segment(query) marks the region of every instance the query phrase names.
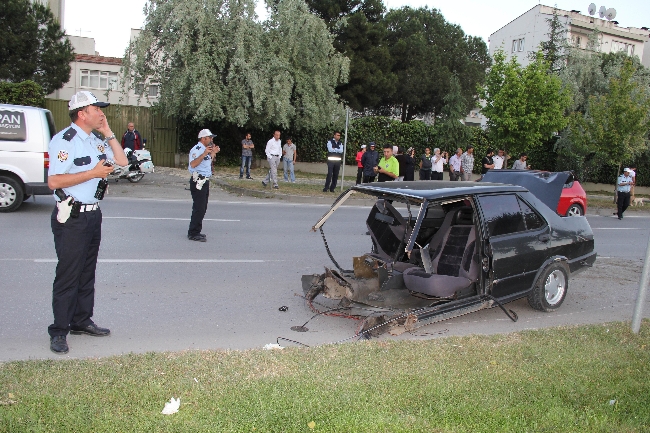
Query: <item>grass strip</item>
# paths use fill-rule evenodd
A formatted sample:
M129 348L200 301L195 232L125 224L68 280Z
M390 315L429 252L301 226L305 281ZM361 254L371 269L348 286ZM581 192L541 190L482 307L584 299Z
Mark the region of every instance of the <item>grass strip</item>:
M280 351L200 351L135 354L100 359L9 362L0 364L0 431L5 432L224 432L306 432L522 432L526 431L571 432L633 432L650 430L650 322L644 321L640 335L631 334L629 322L537 330L504 335L453 337L422 341L375 341L311 348L290 348ZM168 417L159 413L172 395L181 399L180 411Z

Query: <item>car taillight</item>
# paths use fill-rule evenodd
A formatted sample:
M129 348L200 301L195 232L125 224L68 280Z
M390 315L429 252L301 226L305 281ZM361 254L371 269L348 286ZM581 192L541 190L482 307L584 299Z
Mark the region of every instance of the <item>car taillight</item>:
M44 154L44 168L49 168L49 154L50 153L46 152Z

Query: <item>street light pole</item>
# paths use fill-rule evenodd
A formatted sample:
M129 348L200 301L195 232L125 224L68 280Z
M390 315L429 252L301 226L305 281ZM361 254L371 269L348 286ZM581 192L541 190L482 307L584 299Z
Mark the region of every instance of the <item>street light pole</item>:
M341 189L341 193L343 190L344 177L345 167L346 156L347 146L348 130L349 114L349 108L346 107L346 123L345 127L344 148L342 164L342 168Z
M645 298L650 278L650 236L648 242L640 284L635 307L632 323L632 330L635 334L639 333L643 310L643 305L645 302Z

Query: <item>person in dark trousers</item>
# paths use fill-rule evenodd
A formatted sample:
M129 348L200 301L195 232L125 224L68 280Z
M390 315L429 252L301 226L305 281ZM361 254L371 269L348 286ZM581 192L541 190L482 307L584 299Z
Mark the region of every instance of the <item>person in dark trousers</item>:
M220 150L219 146L213 145L213 139L216 135L212 134L209 129L203 129L198 134L199 142L189 151L189 164L188 169L192 175L190 179L190 190L193 202L192 213L187 235L189 240L201 242L206 242L206 235L201 233L202 229L202 222L207 210L209 195L209 179L212 175L212 169L213 159Z
M54 191L57 204L51 215L51 227L54 238L54 244L58 260L52 292L52 305L54 321L48 328L50 339L50 350L57 354L68 353L67 333L95 336L105 336L110 334L110 329L98 327L93 321L95 288L95 273L101 238L102 214L98 204L106 187L105 179L114 169L106 161L111 160L120 165L128 165L127 157L111 129L101 108L110 104L99 101L91 92L81 91L73 95L69 103L69 113L72 124L54 136L49 145L50 163L48 171L48 187ZM106 138L102 140L95 129Z
M133 151L137 150L141 150L143 147L143 140L139 132L135 128L133 122L128 122L127 129L123 135L121 142L122 149L128 148Z
M425 148L425 153L421 156L419 165L420 169L419 174L419 180L431 180L432 168L432 156L430 152L430 148Z
M341 135L338 131L334 133L332 140L331 138L327 143L327 164L328 170L325 184L322 192L328 192L326 191L334 192L337 184L338 176L342 162L342 158L344 147L340 140Z
M633 180L631 176L631 171L629 168L625 168L622 175L619 176L617 182L617 212L614 213L620 221L623 217L623 214L629 206L630 202L630 191L633 184Z
M358 168L357 172L356 183L357 185L361 183L363 178L363 165L361 161L363 155L366 151L366 145L361 145L361 151L357 152L355 160L357 163L357 168Z
M376 146L374 142L370 142L366 151L361 158L361 162L363 166L363 183L371 183L375 180L376 174L373 167L377 166L379 159L379 153L375 150Z
M405 166L404 178L402 179L405 181L414 181L415 157L414 159L415 152L414 148L410 147L404 156Z

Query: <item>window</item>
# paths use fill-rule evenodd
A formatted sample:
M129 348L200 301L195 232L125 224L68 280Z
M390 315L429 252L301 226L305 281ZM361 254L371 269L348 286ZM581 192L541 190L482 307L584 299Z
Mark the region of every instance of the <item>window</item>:
M144 89L144 84L140 83L135 85L134 91L136 95L140 95L143 93Z
M581 48L582 46L582 37L580 36L572 36L572 41L574 46L578 48Z
M519 204L523 214L526 227L527 230L533 230L537 229L542 228L545 224L544 220L524 202L519 198Z
M117 90L118 74L117 72L113 72L94 70L80 70L81 79L80 86L88 88Z
M518 40L513 40L512 45L512 51L513 53L517 51L518 44Z
M497 236L524 231L526 229L523 216L520 209L517 197L513 194L506 195L480 196L479 200L483 214L486 220L490 236Z
M624 42L620 41L612 41L611 46L610 52L614 52L613 53L621 51L626 53L629 57L634 55L634 48L635 48L634 44Z
M525 39L523 38L521 39L519 39L519 43L518 50L519 52L523 52L524 50L524 45Z
M149 86L149 97L156 98L154 97L158 97L159 93L159 85L157 84L152 84L150 85Z

